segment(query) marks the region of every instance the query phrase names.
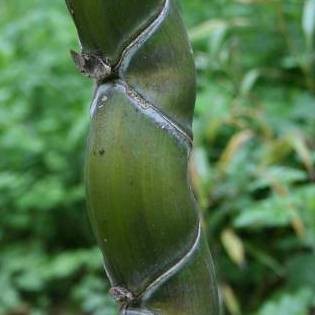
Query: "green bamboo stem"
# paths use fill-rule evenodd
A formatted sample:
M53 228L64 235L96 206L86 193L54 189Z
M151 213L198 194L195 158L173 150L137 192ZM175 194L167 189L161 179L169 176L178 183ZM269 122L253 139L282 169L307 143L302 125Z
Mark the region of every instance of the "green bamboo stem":
M142 314L173 315L219 315L218 295L211 256L201 226L199 216L187 174L187 165L192 143L191 125L195 98L195 72L191 50L182 21L172 0L65 0L75 22L82 47L82 53L72 53L74 60L81 72L96 80L96 88L91 107L91 124L86 161L86 181L89 217L103 255L106 272L112 286L111 293L120 305L121 314L130 315Z

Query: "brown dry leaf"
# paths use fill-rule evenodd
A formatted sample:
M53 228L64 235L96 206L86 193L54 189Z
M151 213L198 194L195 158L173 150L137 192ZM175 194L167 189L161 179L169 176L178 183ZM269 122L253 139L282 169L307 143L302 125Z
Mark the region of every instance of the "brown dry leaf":
M239 236L235 233L235 231L229 228L228 228L224 230L223 231L221 235L221 241L226 251L233 262L234 262L240 267L244 266L245 262L245 249L242 241Z
M219 168L223 171L227 168L229 164L235 155L242 147L245 143L253 137L253 133L251 130L247 129L236 134L231 138L221 156L218 162L218 164Z
M314 166L312 160L311 153L306 143L305 139L303 135L297 132L296 132L292 134L291 134L289 138L292 146L296 153L299 157L305 166L309 173L310 174L314 174Z
M221 289L223 294L224 302L230 314L235 315L241 315L241 309L240 304L236 295L233 289L227 284L223 284Z

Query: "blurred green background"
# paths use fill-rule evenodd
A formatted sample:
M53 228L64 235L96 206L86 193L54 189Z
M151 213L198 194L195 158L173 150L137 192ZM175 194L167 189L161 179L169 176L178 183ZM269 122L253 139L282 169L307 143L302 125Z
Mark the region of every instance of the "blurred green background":
M315 315L315 49L315 0L181 0L180 4L194 48L198 75L198 96L194 120L195 148L191 165L192 179L204 214L208 237L216 263L226 314L277 315ZM107 294L108 286L102 267L101 259L89 226L85 209L83 178L83 164L88 121L88 105L91 97L92 83L78 74L69 57L70 48L78 49L75 30L62 0L51 1L37 0L0 0L0 7L0 305L0 315L76 314L111 315L118 313Z

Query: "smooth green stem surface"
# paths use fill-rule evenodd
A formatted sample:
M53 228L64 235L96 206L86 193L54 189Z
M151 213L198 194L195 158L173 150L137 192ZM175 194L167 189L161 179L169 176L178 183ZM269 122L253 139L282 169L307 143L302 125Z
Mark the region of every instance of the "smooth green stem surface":
M211 256L201 226L199 216L187 173L187 166L192 143L191 127L195 98L195 73L192 52L185 29L176 7L171 0L132 0L65 0L75 22L82 47L81 55L73 52L74 60L82 72L97 80L97 85L91 107L91 124L86 161L86 181L89 217L104 258L105 269L112 286L111 293L121 306L121 314L130 315L219 315L218 295Z

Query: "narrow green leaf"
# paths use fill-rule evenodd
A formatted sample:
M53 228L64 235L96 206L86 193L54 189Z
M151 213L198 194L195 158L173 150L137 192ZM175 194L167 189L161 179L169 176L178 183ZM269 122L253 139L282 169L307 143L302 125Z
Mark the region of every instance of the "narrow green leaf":
M279 227L284 226L288 226L291 222L294 217L293 213L289 210L290 206L290 202L288 199L279 197L272 197L256 204L256 205L251 208L244 209L235 219L234 222L235 227L242 228L248 227L249 228Z
M307 43L308 49L312 49L313 41L314 43L315 27L315 0L306 0L304 4L304 8L302 22L303 29Z

